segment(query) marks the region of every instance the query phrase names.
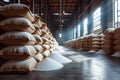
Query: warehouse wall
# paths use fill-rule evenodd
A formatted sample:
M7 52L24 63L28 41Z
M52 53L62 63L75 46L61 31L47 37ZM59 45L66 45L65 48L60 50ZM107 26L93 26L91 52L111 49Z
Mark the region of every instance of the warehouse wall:
M100 6L101 6L101 15L102 13L101 18L101 23L102 31L105 31L107 28L112 27L113 27L113 10L112 3L113 5L113 0L102 0L99 2L95 1L97 2L95 2L90 6L89 7L87 10L88 11L85 11L83 15L79 17L79 16L77 17L79 18L78 21L77 26L79 22L81 27L80 30L80 35L83 36L83 28L84 30L83 23L84 17L87 17L88 19L88 24L89 22L88 27L88 33L89 35L92 31L93 27L92 24L93 26L92 12L97 8ZM74 37L72 37L72 35L74 35L74 28L74 27L78 27L76 26L72 26L77 24L74 24L74 22L65 30L66 32L65 37L67 37L67 39L65 39L66 41L72 39L74 39ZM70 35L70 34L69 32L70 32L73 32L73 33L71 33L71 34L71 36L69 36L67 35ZM70 31L68 32L68 29ZM80 15L82 14L78 14Z
M107 26L109 27L113 27L113 6L112 8L113 4L113 0L107 0L107 6L106 4L107 10L107 14L106 12L107 16Z
M113 7L112 6L113 2L112 1L114 0L103 0L101 7L102 5L102 18L101 19L103 31L104 31L108 28L113 27Z

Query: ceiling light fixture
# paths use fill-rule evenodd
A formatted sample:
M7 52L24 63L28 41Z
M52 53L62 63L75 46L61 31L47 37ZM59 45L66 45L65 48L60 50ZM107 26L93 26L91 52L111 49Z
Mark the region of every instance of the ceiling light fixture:
M62 19L62 0L60 0L60 22ZM61 22L60 23L61 25Z
M60 32L59 35L60 39L62 36L62 34Z
M5 2L10 2L10 0L2 0Z
M72 13L64 13L64 15L72 15ZM60 17L60 13L53 13L53 15L59 15Z
M60 22L59 27L60 33L62 33L62 26L63 28L62 19L62 0L60 0L60 7L59 11L60 10L59 15L60 19L59 22ZM60 36L59 35L59 37L60 37Z

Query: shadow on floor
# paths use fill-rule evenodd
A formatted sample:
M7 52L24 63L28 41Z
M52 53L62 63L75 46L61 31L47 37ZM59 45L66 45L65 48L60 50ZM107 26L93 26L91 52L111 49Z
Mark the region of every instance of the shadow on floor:
M46 72L42 71L38 72L40 71L33 71L29 73L25 74L1 74L0 76L0 80L120 80L120 58L111 57L101 54L90 53L82 51L78 51L68 50L69 54L70 52L74 53L72 54L65 55L66 57L74 59L75 61L71 62L73 63L66 64L63 66L65 67L59 70L52 71Z

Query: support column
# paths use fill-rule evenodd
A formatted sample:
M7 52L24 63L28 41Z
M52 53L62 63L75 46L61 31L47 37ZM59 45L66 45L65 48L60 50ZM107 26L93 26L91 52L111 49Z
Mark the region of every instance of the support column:
M41 15L42 11L42 0L39 0L39 16L42 17Z
M71 39L74 39L74 30L73 26L75 25L71 25L71 30L70 28L71 32Z
M93 18L90 10L90 13L88 15L88 34L91 34L92 33L93 25Z
M108 15L106 10L107 10L106 6L107 4L107 0L102 0L101 11L101 26L104 32L107 28L107 15Z
M33 13L32 9L33 11L33 0L30 0L30 9Z
M105 0L107 1L106 4L107 2L106 8L106 12L107 16L106 14L107 18L107 26L108 28L113 27L114 27L113 22L114 22L113 17L113 0Z
M78 6L78 11L77 11L77 29L79 29L78 26L80 24L80 18L79 16L81 12L81 7L80 6ZM78 37L78 30L77 30L77 37ZM80 30L79 30L80 31ZM80 34L79 34L80 35Z
M91 6L89 6L88 11L88 16L87 14L88 18L88 34L91 34L92 33L93 25L93 19L91 11ZM88 2L88 4L89 4L89 3Z
M80 21L81 19L80 26L81 30L80 31L80 35L83 36L83 28L84 30L83 23L83 19L81 15Z

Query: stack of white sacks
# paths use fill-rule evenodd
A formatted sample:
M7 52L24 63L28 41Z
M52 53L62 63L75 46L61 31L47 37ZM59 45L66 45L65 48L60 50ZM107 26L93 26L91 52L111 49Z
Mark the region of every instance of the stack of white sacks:
M0 7L0 15L2 15L7 19L2 20L0 23L0 29L4 30L5 32L5 33L0 35L0 43L1 43L7 46L0 50L0 57L6 60L6 62L0 66L0 72L27 72L32 71L37 64L50 55L51 55L52 52L58 44L56 40L53 37L49 29L48 29L46 24L41 22L39 16L35 15L32 14L27 6L22 4L11 4L7 5Z
M78 40L78 45L77 45L79 50L83 50L83 37L80 37Z
M114 43L115 47L114 45L115 53L111 56L120 57L120 27L118 28L116 28L114 32L114 37L115 39Z
M82 43L83 39L83 37L80 37L78 38L74 41L75 43L75 49L82 50L83 41ZM66 43L66 42L65 41L65 43ZM65 44L65 46L66 46L66 45Z
M103 34L101 34L99 35L101 39L101 44L100 42L101 46L101 49L103 49L104 45L104 39L105 35Z
M88 52L94 52L99 50L100 48L100 38L98 34L90 34L88 37L89 50L91 50Z
M114 30L116 29L112 28L108 28L104 33L105 37L104 35L104 42L103 49L107 55L111 55L115 52L114 47L114 40L115 42L114 34Z
M93 48L92 46L93 50L97 51L101 49L101 36L98 34L97 34L93 36Z
M83 39L83 50L88 51L89 49L89 45L88 47L89 43L88 40L88 36L85 36Z

